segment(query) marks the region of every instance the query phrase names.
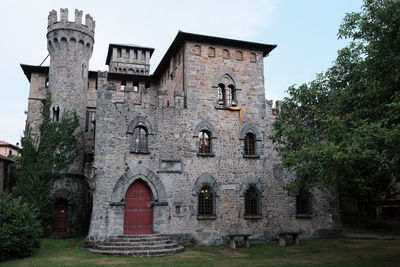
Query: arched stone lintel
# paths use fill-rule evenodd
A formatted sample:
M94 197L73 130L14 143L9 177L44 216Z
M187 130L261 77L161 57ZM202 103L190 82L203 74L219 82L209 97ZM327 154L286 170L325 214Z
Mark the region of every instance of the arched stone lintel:
M222 79L224 75L228 75L233 81L234 83L235 89L239 90L239 88L237 88L237 82L238 80L232 71L226 69L219 71L214 77L214 78L212 82L212 87L217 88L218 88L218 84L221 83L221 79Z
M249 123L242 128L240 132L240 136L239 138L240 140L244 140L247 133L251 133L255 135L256 139L256 141L262 141L261 135L260 134L257 129L253 124Z
M239 193L240 197L244 197L246 192L250 185L254 185L262 197L264 197L264 192L263 187L260 180L257 176L253 174L249 174L243 181L240 187L240 189Z
M128 126L127 133L133 133L134 129L139 126L142 126L146 128L147 130L147 134L151 134L150 135L154 133L154 130L152 125L149 120L148 120L143 116L139 115L130 122Z
M210 186L217 197L219 196L219 191L217 183L214 177L211 175L207 173L204 173L198 177L192 190L192 194L193 196L197 196L199 192L204 185L206 185Z
M154 201L159 202L166 202L167 200L166 192L164 186L158 176L157 176L150 170L142 166L141 166L129 171L123 175L119 179L114 187L111 197L111 202L114 203L121 202L125 197L126 192L130 185L135 181L139 179L145 181L150 188L153 195Z
M196 127L194 131L194 133L193 137L199 137L199 135L200 131L205 130L209 131L211 135L211 138L217 138L217 133L213 125L209 122L204 120L205 121L200 122Z

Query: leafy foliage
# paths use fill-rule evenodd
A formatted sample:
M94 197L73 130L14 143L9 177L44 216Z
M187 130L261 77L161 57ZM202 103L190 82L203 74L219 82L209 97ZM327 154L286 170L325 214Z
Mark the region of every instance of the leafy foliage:
M338 52L338 56L332 67L324 73L318 75L314 81L297 87L293 86L288 89L289 97L285 99L280 113L274 125L272 140L279 145L278 150L284 166L293 169L297 176L296 180L286 187L292 194L301 187L315 187L324 188L335 184L342 193L358 197L373 199L387 190L394 181L399 181L400 167L400 21L400 0L365 0L361 13L351 13L346 15L338 33L339 38L350 38L350 44Z
M32 140L29 133L21 140L22 146L21 156L19 160L20 167L17 173L17 194L23 197L28 203L32 203L39 209L39 217L45 225L49 225L52 218L52 213L53 209L50 194L51 187L55 179L59 178L62 173L67 171L69 165L75 160L77 153L77 140L74 134L79 124L79 120L76 113L69 112L65 112L59 122L53 122L50 117L50 108L51 104L50 95L43 101L42 110L43 121L40 127L40 135L39 140Z
M34 205L26 203L22 198L15 198L8 194L0 195L0 261L10 258L19 257L23 257L31 255L33 248L39 247L39 238L43 232L39 221L37 217L38 216L38 212Z

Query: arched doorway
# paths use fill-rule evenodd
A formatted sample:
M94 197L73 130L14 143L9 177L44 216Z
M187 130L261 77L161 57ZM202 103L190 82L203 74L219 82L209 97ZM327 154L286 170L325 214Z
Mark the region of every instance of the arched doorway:
M54 212L53 231L56 232L67 232L68 226L68 201L64 199L57 199L54 205Z
M126 192L125 197L124 222L124 234L149 234L153 232L153 218L152 199L152 195L151 190L147 184L142 180L137 180L131 184Z

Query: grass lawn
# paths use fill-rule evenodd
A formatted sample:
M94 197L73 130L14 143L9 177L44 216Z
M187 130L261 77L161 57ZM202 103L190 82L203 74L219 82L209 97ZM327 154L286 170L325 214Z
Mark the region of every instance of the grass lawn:
M240 248L236 250L232 250L225 246L201 247L188 248L185 252L172 256L148 258L136 258L108 256L93 253L82 247L83 239L67 239L61 240L43 239L41 248L36 250L32 257L0 263L0 266L101 266L108 265L113 266L125 265L144 266L148 267L153 266L270 266L306 266L310 265L331 266L400 266L400 240L369 240L343 239L323 239L302 241L300 246L294 246L280 247L276 245L252 245L248 248Z

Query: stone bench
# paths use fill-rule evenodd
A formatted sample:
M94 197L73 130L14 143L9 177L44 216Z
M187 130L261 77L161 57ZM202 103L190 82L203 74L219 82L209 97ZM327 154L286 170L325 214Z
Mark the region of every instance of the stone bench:
M230 248L232 249L236 249L236 246L235 237L243 237L244 241L244 245L247 249L248 248L250 244L249 243L249 236L250 238L251 234L230 234L226 236L228 236L230 240Z
M288 236L291 236L294 245L300 245L299 238L298 238L301 233L302 232L289 231L285 231L287 232L280 232L278 233L279 239L279 245L282 246L286 246L286 242L285 238Z

